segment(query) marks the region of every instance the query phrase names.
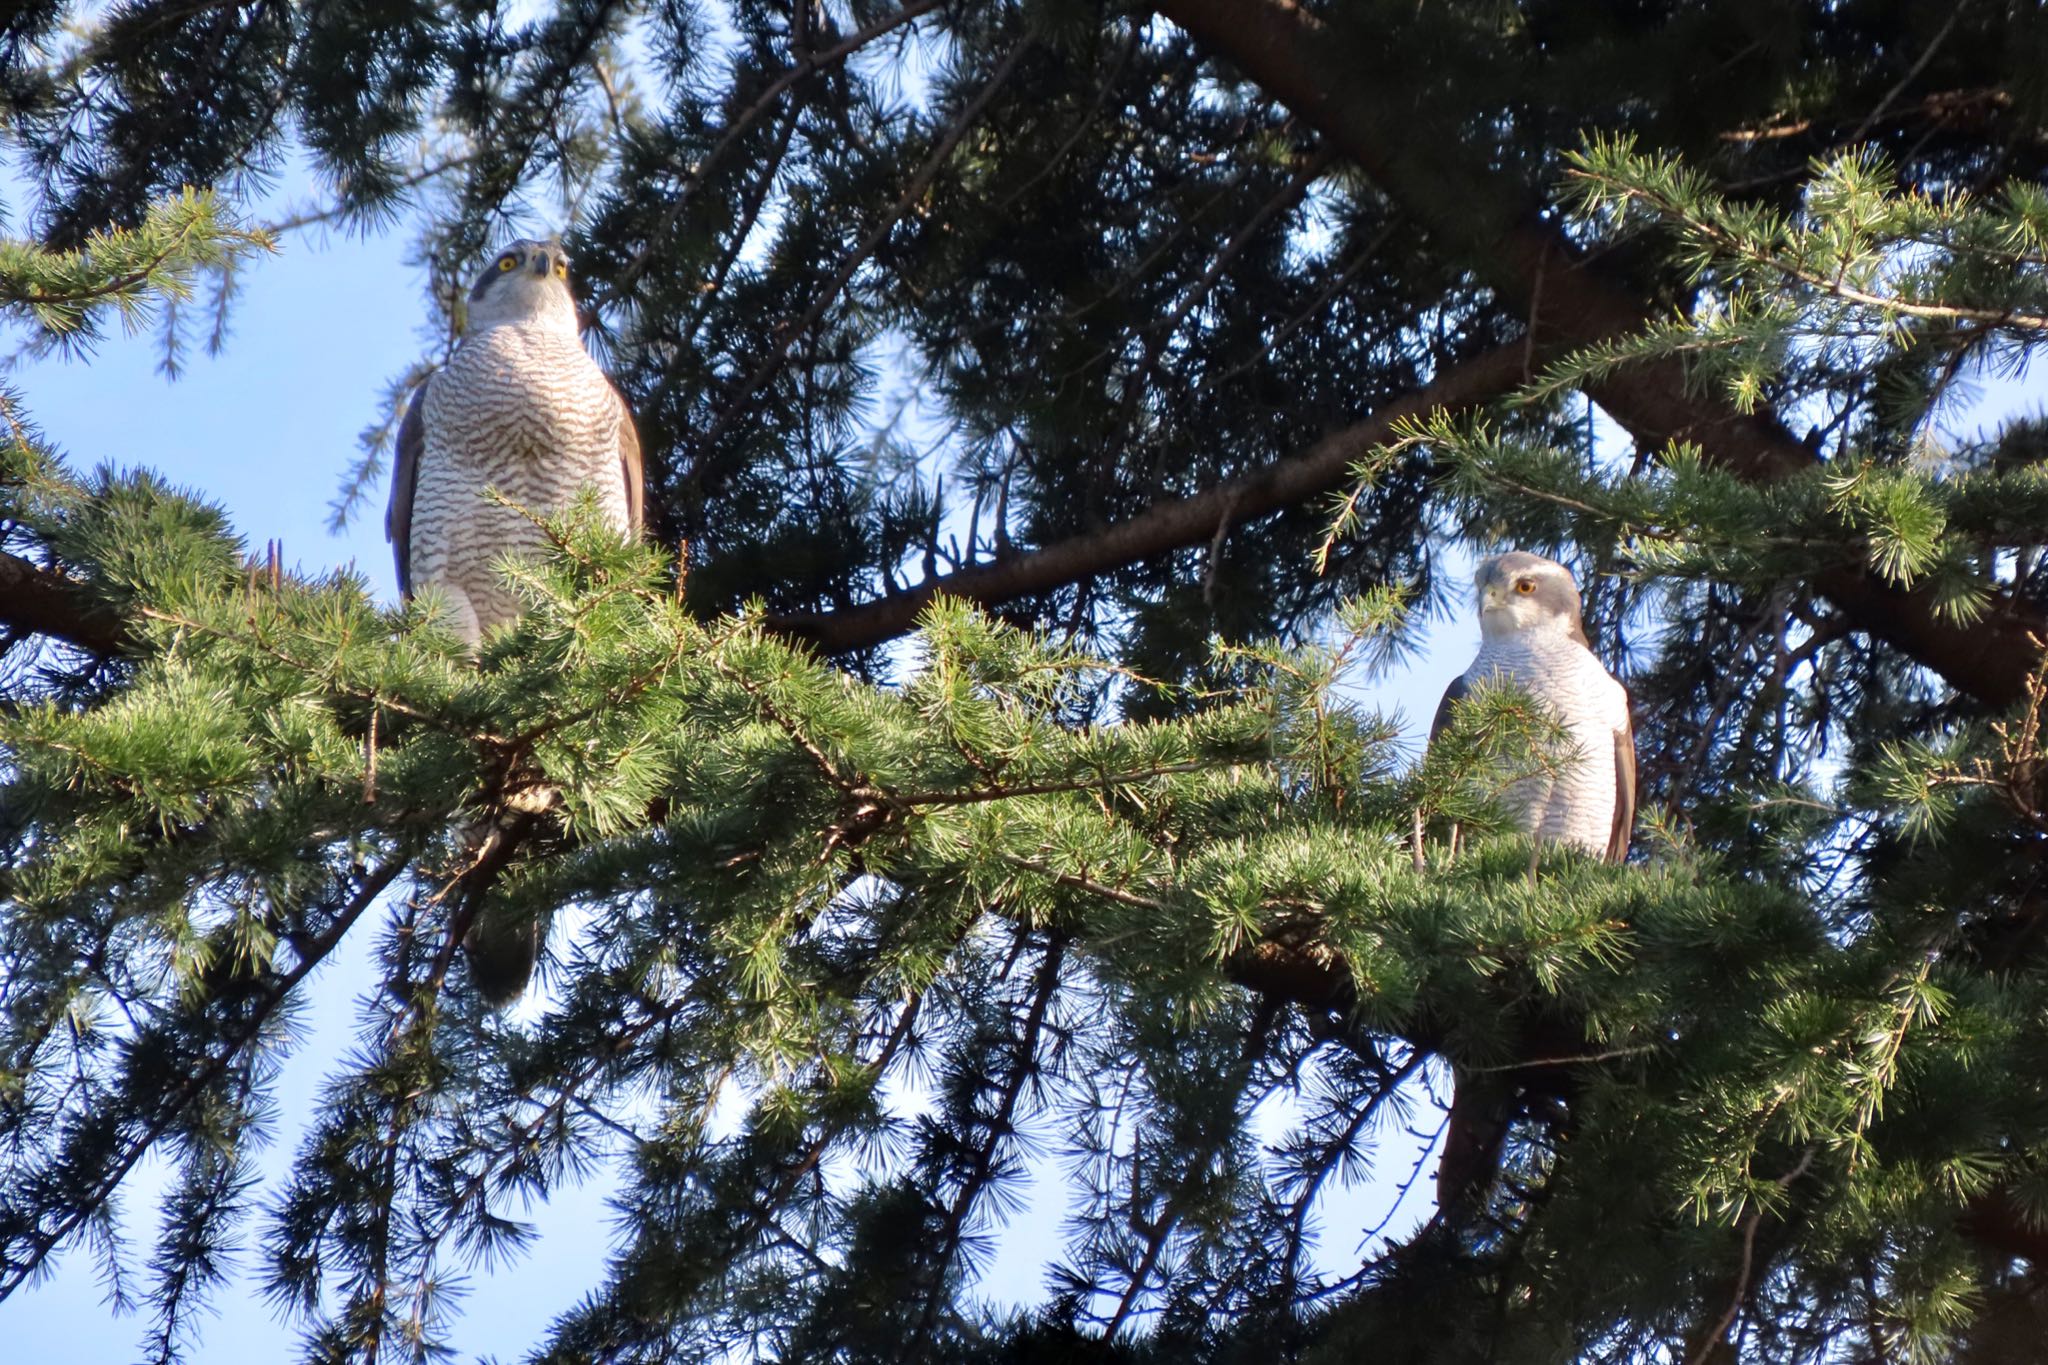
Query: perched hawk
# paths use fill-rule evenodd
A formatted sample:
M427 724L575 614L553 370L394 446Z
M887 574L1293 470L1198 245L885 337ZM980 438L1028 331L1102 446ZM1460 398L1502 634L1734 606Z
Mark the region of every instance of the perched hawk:
M1476 576L1483 643L1470 668L1447 689L1431 729L1432 738L1449 723L1452 707L1472 686L1492 678L1512 682L1549 710L1567 730L1574 747L1561 772L1519 780L1504 795L1525 829L1541 841L1569 843L1613 863L1625 862L1634 818L1635 756L1628 695L1591 651L1581 623L1581 597L1567 569L1550 559L1517 550L1482 562ZM1447 1210L1484 1197L1510 1124L1525 1102L1511 1075L1473 1073L1454 1066L1454 1091L1437 1179L1439 1206Z
M516 598L491 570L492 559L508 551L539 553L545 544L541 531L517 511L484 498L490 487L535 515L559 514L587 487L595 490L607 521L621 531L637 531L642 523L643 473L637 430L624 401L581 345L565 250L555 241L519 240L510 244L485 268L470 291L467 332L447 364L416 391L401 426L387 528L402 594L432 586L446 595L454 629L474 647L486 630L518 616Z
M483 271L470 292L466 334L446 365L416 391L401 425L387 526L402 594L432 587L445 595L453 628L474 648L486 630L517 618L517 599L491 568L494 559L508 552L538 555L546 545L541 529L519 511L484 497L488 487L537 516L560 514L587 488L595 490L606 521L618 530L637 532L642 524L643 470L636 427L624 401L581 345L566 253L557 241L522 240L511 243ZM472 860L459 904L472 978L485 999L502 1005L522 993L539 954L541 924L488 897L497 872L509 860L538 813L507 810L488 815L464 833Z
M1507 804L1518 810L1523 828L1541 840L1572 844L1614 863L1625 861L1633 824L1635 797L1635 753L1627 692L1591 651L1581 623L1581 597L1568 571L1556 561L1518 550L1482 562L1476 575L1483 643L1470 668L1447 688L1431 728L1432 739L1449 723L1453 704L1477 683L1494 678L1518 685L1566 727L1578 752L1555 778L1533 777L1517 783L1506 795Z

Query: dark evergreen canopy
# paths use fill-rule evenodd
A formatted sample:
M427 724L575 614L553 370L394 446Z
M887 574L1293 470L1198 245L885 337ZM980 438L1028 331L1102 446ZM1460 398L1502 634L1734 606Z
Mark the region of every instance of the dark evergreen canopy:
M110 320L231 279L262 288L250 201L288 163L312 168L340 224L416 235L442 313L521 204L565 202L594 343L635 406L649 463L652 546L622 546L572 516L556 558L523 573L531 617L473 662L415 611L379 611L349 575L308 583L250 571L222 518L140 473L80 475L44 452L32 392L8 396L0 536L0 1298L88 1239L146 1153L180 1171L163 1242L136 1255L154 1314L151 1358L198 1355L192 1312L240 1243L322 1360L437 1354L446 1277L523 1242L513 1210L603 1160L625 1169L622 1252L534 1359L2020 1361L2048 1334L2048 762L2042 751L2048 478L2040 417L1964 441L1939 421L1975 375L2020 374L2048 332L2048 14L2025 2L1191 0L1106 4L145 0L18 5L0 24L0 124L24 189L0 240L0 307L21 334L83 355ZM1345 678L1426 630L1465 548L1506 543L1560 554L1588 588L1589 628L1634 690L1645 823L1629 867L1546 851L1537 877L1488 796L1555 746L1523 697L1490 692L1414 767ZM1326 1283L1301 1254L1323 1197L1454 1062L1496 1088L1509 1136L1415 1237ZM1032 1160L1058 1160L1087 1192L1040 1310L996 1317L967 1292ZM522 1023L479 1007L453 948L477 907L554 923L548 1008ZM288 1020L306 979L347 935L379 936L386 982L348 1059L293 1055ZM249 1157L278 1067L330 1066L326 1101L284 1186L261 1188ZM462 829L487 817L514 834L487 869L465 863ZM1259 1137L1251 1111L1273 1093L1299 1096L1285 1136ZM886 1098L915 1080L934 1103L913 1119ZM1483 835L1454 857L1439 830L1452 819ZM936 421L888 411L911 383Z

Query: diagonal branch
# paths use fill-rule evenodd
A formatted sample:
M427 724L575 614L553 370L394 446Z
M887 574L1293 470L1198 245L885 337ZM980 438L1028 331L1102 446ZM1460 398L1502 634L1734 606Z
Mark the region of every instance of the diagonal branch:
M711 151L690 167L684 183L656 226L619 276L613 289L616 295L625 296L650 263L658 247L670 243L684 210L731 148L797 83L843 62L871 42L937 8L943 0L911 0L898 10L879 16L824 52L808 53L769 84L739 116L733 119Z
M959 1176L960 1187L944 1214L943 1232L929 1268L926 1302L918 1328L920 1337L929 1336L945 1304L948 1273L966 1237L970 1215L997 1172L1000 1147L1015 1138L1015 1111L1026 1089L1040 1074L1039 1047L1052 1002L1059 989L1067 944L1066 935L1056 931L1051 935L1032 985L1031 1001L1020 1036L1009 1042L1009 1072L1004 1078L996 1112L982 1122L982 1138L966 1158L967 1170Z
M1105 1325L1101 1340L1112 1342L1137 1309L1170 1239L1186 1210L1190 1186L1224 1147L1227 1134L1219 1132L1198 1147L1194 1160L1185 1164L1155 1221L1141 1226L1146 1236L1145 1247L1132 1271L1115 1310ZM1277 1000L1261 1001L1248 1029L1238 1062L1225 1077L1218 1078L1241 1097L1264 1051L1281 1004ZM1135 1199L1130 1214L1135 1223L1141 1217Z
M1006 84L1034 40L1029 35L1009 51L972 100L954 118L925 162L919 167L896 200L856 246L799 321L780 327L765 359L727 400L723 410L701 442L706 449L715 446L721 436L748 413L753 397L781 371L798 340L820 322L870 257L881 247L900 221L916 206L952 156L961 141Z
M104 657L118 653L127 636L126 624L91 598L81 584L59 571L0 550L0 622L17 632L50 636Z
M908 590L838 611L770 617L770 627L834 653L870 647L910 631L923 607L942 593L989 606L1074 583L1175 549L1208 544L1224 521L1237 526L1344 487L1353 464L1393 436L1398 422L1440 409L1463 410L1510 392L1522 379L1521 346L1514 344L1483 353L1442 371L1429 386L1388 404L1367 419L1325 437L1306 451L1188 497L1162 500L1132 519L1022 554L932 578Z
M1687 1354L1686 1365L1709 1365L1737 1319L1751 1287L1758 1233L1767 1211L1760 1206L1743 1219L1739 1264L1733 1280L1728 1304L1707 1334L1703 1336ZM1794 1168L1774 1180L1780 1191L1787 1189L1811 1168L1818 1149L1810 1145Z
M1286 1249L1284 1282L1290 1286L1298 1283L1298 1265L1308 1236L1308 1220L1322 1187L1381 1109L1393 1100L1405 1084L1429 1059L1431 1054L1417 1047L1399 1068L1384 1077L1380 1088L1363 1101L1343 1130L1327 1144L1311 1175L1291 1205L1286 1220Z
M1163 499L1129 520L1032 550L934 577L901 592L833 611L770 616L768 628L835 654L876 646L911 631L924 608L938 596L951 596L988 606L1058 588L1181 548L1211 544L1220 525L1239 526L1346 487L1353 464L1394 437L1400 423L1440 410L1460 412L1510 393L1524 378L1522 346L1513 342L1443 369L1428 386L1388 403L1374 414L1266 467L1183 498ZM126 636L121 622L95 605L83 586L60 573L0 551L0 626L58 638L100 655L117 654Z
M1394 420L1438 408L1459 409L1500 396L1516 386L1532 359L1628 334L1648 320L1648 310L1589 265L1558 229L1502 195L1500 177L1465 166L1443 141L1402 137L1415 120L1342 70L1343 50L1321 21L1281 0L1163 0L1158 8L1317 126L1445 244L1460 250L1497 289L1529 311L1542 291L1541 334L1454 366L1428 386L1302 453L1191 497L1162 501L1130 521L927 581L903 592L842 609L771 618L771 627L835 653L872 647L909 631L924 606L941 592L988 606L1073 584L1174 549L1208 543L1221 525L1238 524L1340 488L1351 460L1388 438ZM2020 699L2048 621L2010 596L1996 598L1985 616L1966 627L1938 616L1927 593L1898 591L1861 570L1838 568L1815 575L1812 586L1858 630L1894 646L1980 701L1998 707ZM1646 446L1692 440L1717 464L1762 483L1812 467L1812 454L1779 424L1689 392L1678 361L1641 364L1602 379L1588 391ZM118 652L123 629L63 574L0 553L0 626L66 640L99 655ZM907 5L898 20L926 7Z
M18 1239L22 1245L0 1262L0 1301L34 1277L45 1261L79 1226L102 1211L129 1173L207 1089L218 1081L253 1043L288 996L325 958L410 862L411 850L401 850L382 866L364 874L355 892L325 929L298 944L298 960L291 969L268 979L242 1019L229 1022L219 1047L199 1062L188 1078L123 1127L117 1151L108 1153L108 1162L55 1221L45 1224L36 1218L33 1231Z

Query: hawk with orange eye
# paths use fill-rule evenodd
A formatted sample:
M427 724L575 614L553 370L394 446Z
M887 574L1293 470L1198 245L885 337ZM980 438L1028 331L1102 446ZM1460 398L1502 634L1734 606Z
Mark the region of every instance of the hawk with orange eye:
M1472 664L1445 692L1430 733L1433 739L1449 722L1454 704L1476 683L1493 678L1519 686L1566 728L1576 749L1556 775L1519 782L1505 796L1526 831L1540 840L1567 843L1612 862L1625 861L1633 822L1635 798L1635 756L1628 693L1591 651L1581 620L1581 596L1567 568L1553 560L1517 550L1483 561L1475 577L1483 642Z
M1431 730L1432 739L1449 723L1456 703L1473 685L1492 678L1516 684L1565 727L1572 745L1558 771L1517 781L1503 796L1525 830L1540 841L1566 843L1615 864L1626 860L1635 807L1635 755L1628 693L1592 652L1581 621L1581 597L1567 568L1539 555L1517 551L1483 561L1475 575L1483 643L1470 668L1447 689ZM1438 1173L1439 1205L1449 1208L1482 1198L1499 1166L1503 1143L1524 1101L1512 1076L1453 1066L1454 1089Z

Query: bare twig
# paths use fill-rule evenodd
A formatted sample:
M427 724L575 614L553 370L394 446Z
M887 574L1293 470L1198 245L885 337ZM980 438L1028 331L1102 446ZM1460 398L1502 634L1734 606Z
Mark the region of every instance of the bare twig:
M1736 1319L1747 1296L1752 1273L1757 1235L1766 1211L1759 1206L1743 1219L1741 1252L1730 1302L1712 1329L1688 1354L1685 1365L1706 1365ZM1817 1147L1809 1146L1795 1166L1774 1181L1778 1189L1785 1190L1810 1169L1817 1153Z
M1962 5L1951 9L1946 19L1909 69L1880 99L1849 136L1849 143L1861 142L1871 129L1889 110L1892 104L1925 69L1954 29L1962 13Z
M998 855L1005 863L1049 879L1058 884L1076 889L1129 906L1164 912L1167 908L1165 902L1101 882L1079 874L1061 872L1023 857L1005 852Z
M945 0L909 0L902 8L875 19L823 53L805 53L798 62L769 85L743 113L732 122L704 158L691 167L679 192L643 245L618 276L616 288L622 295L642 275L658 249L666 245L683 211L717 163L792 86L809 77L838 64L875 39L939 7Z

